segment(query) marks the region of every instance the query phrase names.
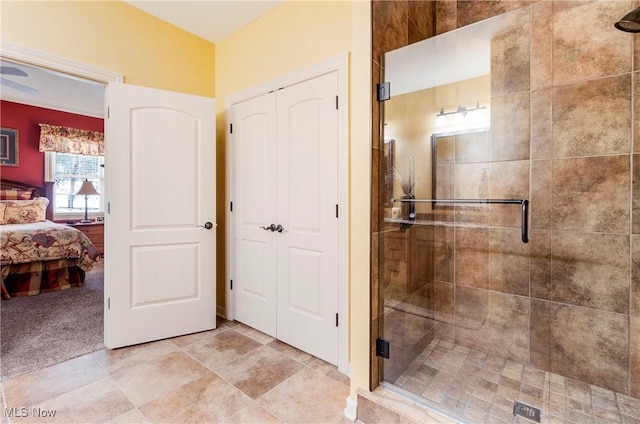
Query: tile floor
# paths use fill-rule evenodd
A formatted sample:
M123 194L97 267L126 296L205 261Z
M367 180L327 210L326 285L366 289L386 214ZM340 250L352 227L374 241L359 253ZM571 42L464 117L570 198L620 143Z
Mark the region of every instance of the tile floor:
M452 413L469 423L533 423L533 421L513 415L514 399L542 410L542 423L586 423L603 424L607 423L640 424L640 400L532 367L496 357L442 340L433 340L426 348L396 381L395 385L436 405L442 410Z
M49 422L78 423L290 423L347 423L343 413L349 390L349 379L337 371L336 367L239 323L221 321L216 330L121 349L100 351L2 382L3 406L2 423Z

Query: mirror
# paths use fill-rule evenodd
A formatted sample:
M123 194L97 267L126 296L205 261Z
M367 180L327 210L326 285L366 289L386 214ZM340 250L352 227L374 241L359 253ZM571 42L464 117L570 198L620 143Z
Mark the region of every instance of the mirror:
M432 134L432 191L433 199L454 199L459 196L454 192L455 180L455 168L457 164L482 163L489 161L489 151L490 135L489 128L485 128L439 133ZM433 208L452 208L454 205L440 204L434 204Z
M402 196L415 198L415 219L432 219L437 210L439 220L452 220L451 205L433 204L434 199L486 199L489 193L488 180L488 164L496 161L524 159L528 152L522 149L510 156L511 145L519 146L528 140L528 104L529 72L529 62L514 62L512 55L522 44L522 38L528 36L530 16L525 11L517 10L512 12L386 53L380 62L385 64L383 82L389 82L390 98L383 102L383 140L393 140L393 153L385 156L386 175L385 199L394 199L385 205L385 218L396 216L393 211L405 204L399 201ZM465 214L475 209L487 209L476 206L461 206L458 218L466 220Z

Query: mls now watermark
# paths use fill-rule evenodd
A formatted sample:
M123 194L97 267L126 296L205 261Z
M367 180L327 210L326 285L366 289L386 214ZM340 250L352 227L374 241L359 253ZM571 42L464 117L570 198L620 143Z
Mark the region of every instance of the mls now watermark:
M43 418L54 418L57 411L54 409L46 409L34 407L35 408L19 407L4 407L4 416L8 418L24 418L28 417Z

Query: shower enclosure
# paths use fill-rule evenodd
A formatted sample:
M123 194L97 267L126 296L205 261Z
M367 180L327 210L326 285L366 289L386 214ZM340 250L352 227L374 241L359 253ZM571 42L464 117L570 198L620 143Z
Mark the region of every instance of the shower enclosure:
M524 6L392 51L380 56L380 152L374 164L374 176L379 174L373 250L374 289L372 321L377 330L374 377L385 387L466 422L521 422L514 414L541 422L640 422L640 188L633 176L640 171L640 86L640 49L632 36L616 30L613 25L634 6L632 1L560 2L521 2Z

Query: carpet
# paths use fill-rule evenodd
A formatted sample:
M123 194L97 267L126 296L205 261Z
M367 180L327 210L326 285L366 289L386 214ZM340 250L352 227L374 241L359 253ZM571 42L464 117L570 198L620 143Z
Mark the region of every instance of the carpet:
M100 261L86 275L85 284L81 287L73 287L65 290L33 296L13 298L0 302L0 381L38 370L76 357L103 349L104 291L104 261Z

